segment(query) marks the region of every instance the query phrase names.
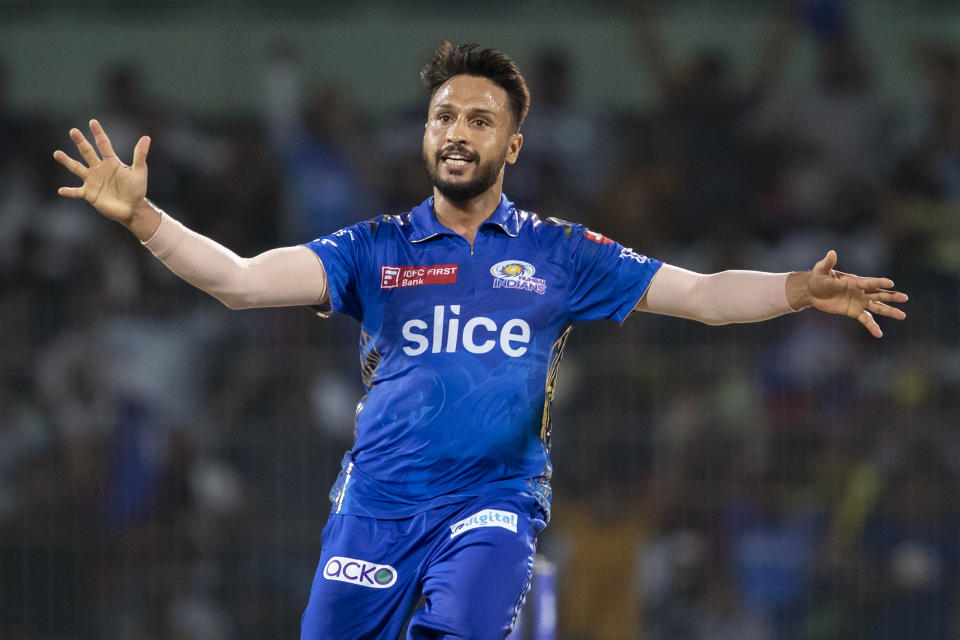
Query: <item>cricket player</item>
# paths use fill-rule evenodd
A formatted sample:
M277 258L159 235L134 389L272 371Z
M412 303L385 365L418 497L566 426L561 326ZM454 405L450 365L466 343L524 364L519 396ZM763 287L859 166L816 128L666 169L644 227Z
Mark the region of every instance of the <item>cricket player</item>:
M882 336L873 314L902 319L906 314L890 304L907 301L886 278L860 277L835 271L836 255L832 250L810 270L776 274L743 270L702 275L659 262L578 224L541 216L515 206L501 190L505 166L516 162L523 146L521 127L531 99L524 80L512 59L495 50L443 43L420 74L430 95L423 137L423 159L434 194L405 213L377 215L317 239L245 259L185 227L146 199L148 136L137 141L131 166L120 162L99 122L89 122L96 149L77 128L69 131L83 162L56 150L54 157L84 183L58 189L61 196L86 199L104 216L125 225L163 263L182 278L234 308L305 305L324 315L344 312L359 321L364 396L358 405L353 448L345 454L331 493L331 513L321 536L321 556L301 625L303 640L395 639L406 625L408 638L504 638L510 632L530 582L537 536L549 520L551 408L563 346L574 323L607 318L622 322L635 310L670 315L712 324L760 321L809 307L858 319L876 338Z

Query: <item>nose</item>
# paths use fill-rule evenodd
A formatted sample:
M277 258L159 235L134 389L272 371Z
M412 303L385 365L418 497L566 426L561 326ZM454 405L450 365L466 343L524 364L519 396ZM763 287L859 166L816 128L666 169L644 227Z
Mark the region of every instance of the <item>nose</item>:
M448 126L446 138L448 142L455 143L459 143L466 142L468 129L466 118L459 116Z

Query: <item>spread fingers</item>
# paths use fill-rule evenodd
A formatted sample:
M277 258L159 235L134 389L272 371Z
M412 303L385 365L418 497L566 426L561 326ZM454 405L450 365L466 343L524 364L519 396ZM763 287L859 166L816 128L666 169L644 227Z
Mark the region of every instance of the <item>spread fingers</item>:
M80 130L73 127L69 133L72 140L83 158L89 167L91 167L99 163L100 159L96 152Z
M54 159L58 161L62 165L73 174L83 179L85 179L89 170L86 166L71 157L61 150L56 150L53 155Z
M58 194L63 197L76 198L81 199L85 197L85 191L83 187L60 187L58 190Z
M94 137L94 140L103 158L108 158L116 156L109 139L99 122L95 119L91 120L89 125Z

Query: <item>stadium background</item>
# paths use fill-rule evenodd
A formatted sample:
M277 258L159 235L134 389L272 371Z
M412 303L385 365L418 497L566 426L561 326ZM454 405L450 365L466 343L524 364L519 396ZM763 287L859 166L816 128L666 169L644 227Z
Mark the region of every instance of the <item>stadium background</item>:
M906 323L882 322L884 340L875 341L855 322L808 312L758 325L714 328L649 316L576 328L561 370L555 417L555 517L540 546L558 568L559 637L565 640L692 638L698 640L959 638L960 552L957 507L960 399L960 8L944 0L779 3L758 1L584 2L389 3L0 0L0 636L6 640L295 638L328 509L326 495L342 452L350 446L353 405L360 393L355 326L345 318L322 322L302 308L232 312L172 277L123 231L80 203L58 200L55 187L75 181L49 155L71 145L65 131L99 116L123 156L141 133L151 134L150 195L172 214L244 255L312 238L356 219L409 208L429 192L418 157L425 102L416 75L429 50L444 38L498 47L514 56L531 84L533 99L521 161L507 172L505 191L524 208L586 223L644 253L696 270L804 268L835 247L843 270L891 276L911 296Z

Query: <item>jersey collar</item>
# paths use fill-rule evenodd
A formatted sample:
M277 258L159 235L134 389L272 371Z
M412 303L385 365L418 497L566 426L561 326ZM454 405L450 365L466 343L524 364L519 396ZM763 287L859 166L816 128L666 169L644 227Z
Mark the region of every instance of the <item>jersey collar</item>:
M433 206L435 197L431 196L412 210L410 216L411 230L408 235L408 239L412 242L424 241L433 237L447 235L456 235L456 233L439 222L436 217ZM511 237L517 237L519 230L519 219L513 203L507 198L505 194L501 194L500 204L490 217L481 224L481 228L488 226L496 226L502 230Z

